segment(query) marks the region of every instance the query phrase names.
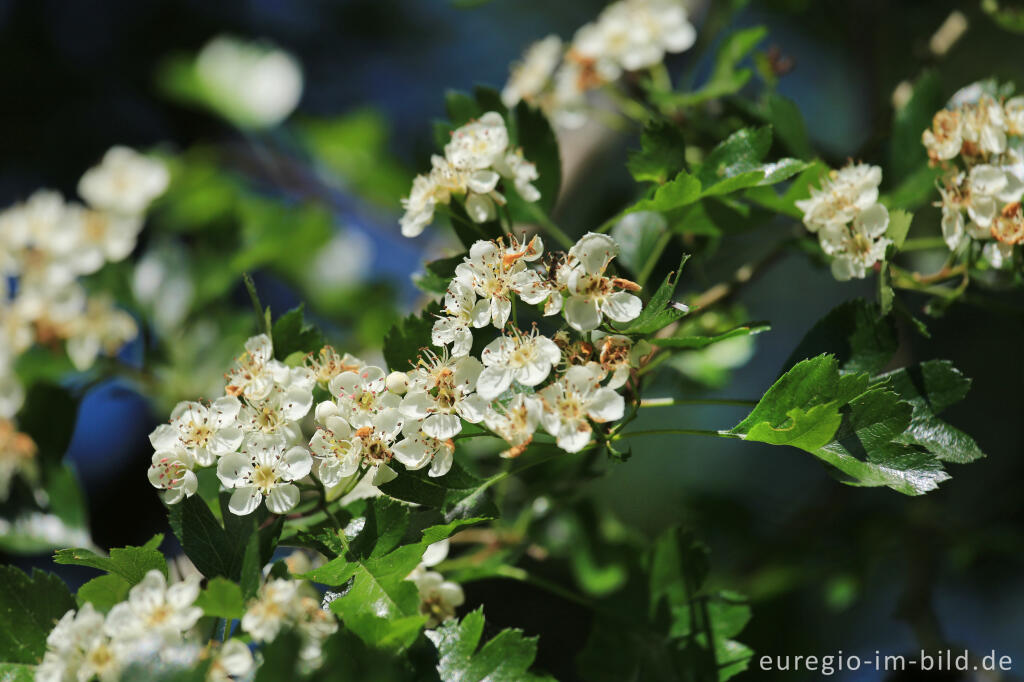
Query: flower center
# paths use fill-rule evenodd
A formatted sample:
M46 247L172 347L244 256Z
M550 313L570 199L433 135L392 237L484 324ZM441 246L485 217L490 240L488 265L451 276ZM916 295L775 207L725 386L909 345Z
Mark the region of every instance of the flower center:
M278 477L273 467L261 464L257 464L254 468L251 480L254 486L262 490L264 493L268 493L277 483Z

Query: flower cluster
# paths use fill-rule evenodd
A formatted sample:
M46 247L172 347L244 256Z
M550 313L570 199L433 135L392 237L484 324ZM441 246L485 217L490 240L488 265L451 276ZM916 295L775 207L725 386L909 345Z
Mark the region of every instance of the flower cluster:
M169 423L158 426L149 436L155 451L148 474L150 482L156 487L165 490L164 500L171 505L195 493L199 485L194 468L216 465L218 477L225 488L232 491L229 508L237 515L250 514L266 498L268 510L281 514L290 511L298 502L299 492L294 482L308 475L312 465L299 422L311 409L317 376L311 368L290 367L273 357L273 343L266 334L248 339L243 353L226 376L225 395L209 404L191 401L179 403L172 412Z
M552 35L531 45L526 51L521 61L514 65L502 93L502 101L509 108L524 100L541 108L559 125L566 128L578 127L585 122L586 92L616 81L623 73L647 69L662 62L666 53L684 52L695 43L696 33L680 0L619 0L606 7L596 20L578 29L570 45L565 47L558 36Z
M336 618L324 608L305 582L277 577L264 583L255 599L250 603L241 621L241 627L258 643L272 642L283 629L292 629L299 633L302 643L300 658L309 667L318 667L321 657L322 642L339 628Z
M817 234L823 251L832 258L832 272L836 279L844 281L854 278L864 278L868 269L884 259L887 246L893 242L885 237L889 222L888 210L878 200L882 171L878 166L851 163L840 170L832 170L819 188L812 188L810 198L795 203L804 214L803 221L808 230Z
M295 509L301 493L296 483L312 473L325 488L350 490L362 474L373 487L394 479L393 459L409 470L428 469L428 476L444 476L452 467L456 440L466 423L482 425L509 444L504 456L520 455L540 426L567 452L581 451L593 438L593 423L614 422L624 415L624 398L617 392L650 349L625 337L597 331L606 318L621 323L635 319L642 312L636 284L606 272L620 249L610 236L592 233L581 238L567 253L549 254L545 264L541 239L477 241L456 271L431 334L436 350L424 349L414 367L390 372L328 347L306 358L302 366L292 367L274 358L272 340L266 335L253 336L227 376L225 395L210 403L182 402L173 410L169 423L158 426L149 436L155 450L148 478L171 505L198 491L197 467L215 466L222 488L232 491L228 508L237 515L251 514L265 499L269 511L281 515ZM569 328L550 338L534 328L524 332L513 322L516 301L538 306L545 316L563 315ZM331 394L313 410L317 431L307 438L300 425L313 406L313 388L318 385ZM491 326L499 331L476 356L472 355L473 330Z
M24 391L11 371L15 358L34 344L59 347L62 342L70 359L78 370L87 370L101 353L112 354L137 334L133 317L115 308L109 296L87 294L77 278L94 273L106 263L122 261L133 251L148 205L166 189L170 176L162 163L123 147L113 147L99 165L84 173L77 188L85 204L66 200L56 191L39 190L26 200L0 212L0 416L11 417L21 406Z
M922 140L932 164L941 166L946 172L941 182L942 234L950 250L956 252L971 242L983 242L982 255L991 266L1001 268L1012 259L1014 246L1024 240L1024 212L1021 207L1021 199L1024 194L1024 163L1018 147L1024 134L1024 97L1018 96L1002 102L986 94L955 98L956 106L936 112L931 128L923 132Z
M47 650L35 674L40 682L99 679L106 681L118 680L129 666L157 661L173 669L192 669L202 658L212 658L206 680L224 682L253 675L260 663L243 639L229 638L213 652L195 627L204 612L195 604L200 591L197 573L169 586L162 571L153 569L129 591L127 600L114 605L106 615L97 611L90 602L76 610L68 611L58 622L47 638ZM266 644L272 641L285 629L295 630L302 638L301 658L307 670L320 666L322 642L339 628L336 618L323 608L308 583L287 579L271 579L262 585L257 596L250 601L240 622L241 627L253 642Z
M47 638L47 650L34 678L39 682L62 682L66 680L118 680L125 668L133 663L148 661L158 656L161 660L170 659L175 647L185 645L190 631L202 615L202 610L194 605L199 593L199 575L169 586L163 572L154 569L148 572L144 579L130 590L126 601L117 604L105 615L95 610L90 602L77 611L69 610L58 622Z
M402 234L407 237L417 237L433 220L437 205L448 205L454 196L460 198L469 217L478 223L494 220L497 214L497 206L506 204L506 199L498 189L498 183L503 178L510 182L523 200L535 203L540 197L540 191L531 183L539 178L535 165L524 158L521 148L510 148L509 134L502 116L492 110L452 132L450 141L444 146L444 156L434 155L431 160L432 168L429 173L418 175L414 180L409 196L401 200L405 212L400 221Z
M420 598L420 612L428 617L425 628L435 628L445 621L455 617L456 609L464 603L465 597L460 585L452 581L445 580L441 573L429 569L437 565L447 557L449 546L449 540L443 540L427 547L420 564L405 578L416 585Z

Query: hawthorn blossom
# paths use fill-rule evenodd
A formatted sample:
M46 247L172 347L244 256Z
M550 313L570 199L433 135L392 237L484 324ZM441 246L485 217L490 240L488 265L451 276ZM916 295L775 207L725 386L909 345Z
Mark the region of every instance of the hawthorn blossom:
M538 394L544 405L541 420L545 430L556 439L557 446L569 453L581 451L591 441L592 433L590 422L601 423L622 419L624 412L624 398L611 388L600 386L601 370L592 366L571 366L561 379L545 387Z
M65 331L67 354L76 368L83 371L91 367L100 354L113 355L127 342L134 338L138 332L138 328L133 317L127 313L116 308L111 298L104 296L95 296L88 299L85 310L68 324Z
M207 672L207 682L231 682L236 679L242 679L254 671L256 667L256 662L248 645L238 639L233 638L224 642L217 651Z
M603 274L609 263L619 253L619 246L611 237L598 233L587 233L569 250L569 261L558 275L564 282L568 297L563 306L563 313L570 326L579 331L589 331L599 327L605 316L616 322L627 322L638 317L642 309L642 300L628 291L637 291L640 287L634 283L618 277L607 277Z
M176 504L186 497L191 497L198 489L198 479L193 470L196 461L186 450L177 446L167 449L158 449L152 457L152 462L148 470L148 481L156 488L164 491L163 496L164 502L169 505Z
M231 396L224 396L208 406L194 401L179 402L171 414L169 424L158 426L149 436L150 441L157 452L182 449L201 466L208 466L214 463L218 457L236 450L242 442L243 434L236 421L242 406L238 399Z
M962 111L963 122L962 133L964 141L968 144L970 157L982 154L1002 154L1006 149L1007 138L1006 133L1004 112L1001 104L985 94L980 98L976 104L965 106Z
M491 111L484 114L478 119L473 120L453 131L450 141L446 144L444 150L446 159L453 165L461 169L480 170L489 168L504 155L509 143L509 138L503 117L499 113Z
M606 334L594 331L593 338L597 355L595 364L606 375L610 376L606 386L612 389L617 389L624 385L628 379L632 370L638 368L642 358L649 354L652 350L651 344L645 340L639 340L635 345L630 338L622 335Z
M326 431L317 440L316 451L330 479L337 478L338 481L354 474L364 465L370 469L371 481L374 486L393 480L398 475L388 466L394 455L393 449L405 421L396 407L383 408L366 418L361 418L358 426L345 418L345 412L332 402L320 403L317 409L317 421L326 427ZM355 427L346 432L342 422ZM399 403L401 398L393 394L389 394Z
M278 125L294 111L299 102L303 87L303 76L300 64L290 53L265 43L248 42L227 36L219 36L207 43L198 54L195 64L195 72L203 88L208 104L237 125L248 128L268 128Z
M165 192L169 183L169 172L163 163L124 146L116 146L108 150L99 165L85 172L79 182L78 193L93 209L128 216L136 216L145 212L151 202Z
M86 602L78 611L70 610L64 614L47 637L47 649L40 664L35 671L35 681L40 682L65 682L69 680L90 680L96 677L103 682L117 682L127 662L127 653L124 647L117 645L105 631L103 614L96 611L91 603Z
M471 328L484 328L490 321L491 317L489 300L478 299L474 290L457 280L453 280L449 285L445 295L443 311L444 315L438 317L432 328L431 341L436 346L445 346L452 343L451 354L454 358L468 355L471 349L473 339Z
M393 457L403 464L407 470L416 470L424 468L429 464L428 476L437 477L445 475L451 469L455 447L454 441L450 439L438 439L426 433L422 427L423 422L409 420L403 426L402 432L403 438L392 447Z
M478 378L483 370L483 365L475 357L450 358L444 355L440 356L428 352L427 357L409 374L410 388L402 400L399 410L406 419L422 421L422 432L433 438L443 441L452 438L461 431L463 419L471 423L482 421L486 404L483 398L475 393Z
M305 365L313 374L317 383L326 388L332 379L343 372L350 371L357 372L367 365L364 361L346 352L341 356L331 345L326 345L315 354L310 354L305 361Z
M135 248L138 236L143 226L143 221L140 215L126 215L87 208L73 204L66 207L65 220L80 225L75 228L79 235L79 248L84 256L89 255L95 262L85 266L85 271L98 270L104 262L119 262L128 257Z
M543 241L535 235L529 242L520 243L512 237L507 247L501 239L494 241L477 241L471 246L468 257L455 268L455 280L487 301L492 324L499 329L505 327L511 312L511 298L514 293L525 302L532 305L543 301L550 295L550 290L537 272L526 267L526 263L538 260L543 255ZM473 308L474 323L479 312Z
M553 367L561 361L561 352L557 345L549 338L539 334L535 328L528 335L517 331L497 338L485 347L481 354L481 359L485 367L478 377L476 390L481 398L488 401L493 400L510 388L514 380L525 387L533 387L546 380Z
M446 581L439 572L427 570L447 558L450 543L447 539L429 545L424 552L421 561L405 579L416 585L420 598L419 612L429 617L424 626L429 629L435 628L443 622L455 617L456 608L464 603L464 594L461 586L452 581Z
M312 389L314 381L310 372L304 368L291 368L286 385L276 385L266 397L260 400L249 400L241 407L237 419L240 426L246 433L280 434L291 444L299 443L302 435L298 422L308 413L314 403Z
M299 658L309 663L321 657L321 643L338 629L337 621L331 613L321 608L318 601L302 592L303 582L278 578L265 582L255 599L250 602L241 620L241 626L256 642L271 642L284 628L295 628L303 640Z
M226 374L227 383L226 392L230 395L239 396L258 401L266 397L283 374L287 374L287 366L273 359L273 346L270 337L265 334L261 334L248 339L245 344L245 352L236 359L235 366Z
M341 481L357 472L361 461L361 444L355 444L352 440L353 430L347 422L335 413L322 418L323 426L316 431L308 445L313 456L317 478L328 488L338 485Z
M827 178L823 180L821 188L812 188L810 198L796 201L796 205L804 214L803 221L808 230L816 233L820 229L845 225L852 221L859 212L868 208L877 202L879 193L878 188L882 178L881 167L864 164L850 164L841 169L830 171Z
M329 390L336 398L335 408L330 407L330 402L318 404L316 412L317 419L321 421L329 414L338 414L354 428L359 428L372 425L375 419L381 412L398 406L401 401L400 397L387 390L385 371L377 366L365 366L357 372L349 371L340 373L329 382Z
M203 614L202 609L194 605L199 593L200 575L194 574L182 581L169 586L163 572L153 569L146 574L142 581L131 588L127 601L116 604L109 612L106 619L106 630L111 636L124 640L136 639L152 636L168 644L180 641L183 633L192 628Z
M563 55L563 47L561 39L556 35L550 35L545 38L530 45L525 52L521 61L513 65L509 78L501 93L502 103L510 109L523 100L533 104L547 87Z
M882 204L876 204L858 214L849 227L843 226L824 229L819 233L820 242L825 253L833 257L832 266L832 273L837 280L844 281L854 278L863 278L868 270L877 262L884 260L886 248L893 241L883 237L888 227L889 219L888 212Z
M294 508L299 499L299 489L292 483L310 474L312 459L306 448L298 446L289 447L285 437L255 433L248 436L240 451L227 454L219 460L217 468L218 478L225 487L233 490L229 503L230 512L240 516L253 513L266 495L268 509L274 514L284 514Z
M539 424L544 405L536 395L520 393L512 397L507 404L496 403L488 409L485 415L484 422L488 429L494 432L509 444L509 448L500 453L501 457L512 458L519 456L532 441L535 432Z
M931 128L925 130L922 134L922 141L932 162L939 162L952 159L960 154L963 143L963 118L960 111L944 109L934 115Z

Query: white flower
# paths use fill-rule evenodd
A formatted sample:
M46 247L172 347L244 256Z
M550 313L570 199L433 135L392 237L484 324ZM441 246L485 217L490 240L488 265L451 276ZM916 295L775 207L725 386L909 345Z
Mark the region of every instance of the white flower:
M854 219L858 213L876 203L878 199L878 187L882 178L881 167L864 164L851 164L838 171L832 170L820 189L812 188L810 199L796 201L796 205L804 214L804 223L809 231L816 232L820 229L845 225Z
M884 260L886 248L892 241L884 237L889 221L888 212L882 204L876 204L859 213L849 227L844 226L820 230L819 237L822 247L826 254L833 256L832 272L837 280L844 281L854 278L863 278L866 274L866 270L879 261Z
M282 376L287 374L288 367L273 359L273 348L271 338L264 333L247 339L245 346L245 353L238 357L234 367L228 372L226 392L230 395L239 396L254 400L265 399Z
M166 504L176 504L186 497L194 495L198 488L198 479L193 471L194 459L187 451L180 447L157 450L154 454L148 472L148 479L153 486L164 491L163 498Z
M525 160L521 147L509 152L494 162L494 166L502 176L512 179L514 187L522 199L529 202L537 202L541 197L540 191L531 183L540 178L535 164Z
M359 428L346 430L342 424L357 425L345 419L345 414L335 403L325 402L317 406L317 420L327 428L319 438L315 435L317 453L326 475L339 481L356 473L361 465L365 465L371 469L371 483L376 486L394 479L397 475L388 465L394 454L393 449L396 439L401 433L404 421L398 409L394 407L382 408L367 418L360 414ZM388 394L397 401L401 400L397 395Z
M478 241L473 244L467 258L456 267L455 280L487 301L492 324L499 329L504 327L510 315L512 294L518 294L523 301L531 305L539 303L549 296L550 291L538 273L526 267L526 263L538 260L543 252L543 243L540 238L535 236L528 242L521 244L512 237L507 248L502 241ZM477 313L474 308L474 321Z
M429 436L443 441L452 438L462 430L461 419L475 424L482 420L487 403L475 392L478 378L483 370L481 363L473 357L450 358L429 353L416 368L410 372L411 387L403 399L399 409L404 417L422 422L422 431Z
M196 73L205 89L208 103L237 125L256 128L276 126L293 112L299 101L303 86L303 78L300 64L291 54L268 45L243 41L222 36L213 39L201 50L196 61Z
M963 119L960 111L944 109L936 113L933 118L932 127L924 131L922 135L922 142L926 149L930 158L934 161L943 161L951 159L959 155L963 144Z
M276 384L269 394L261 400L249 400L241 409L238 415L238 422L244 431L248 432L268 434L280 434L291 444L298 443L302 438L301 430L298 423L311 409L313 402L312 386L315 382L310 371L304 368L290 368L285 384Z
M1000 269L1009 263L1012 257L1013 245L997 241L986 243L982 252L985 259L993 268Z
M438 204L446 204L450 202L450 191L439 183L433 172L417 175L414 179L409 196L402 199L401 203L405 212L400 220L400 224L402 235L409 238L418 236L433 220L435 210Z
M481 170L489 168L504 155L509 143L508 132L503 118L499 113L491 111L453 131L450 140L444 149L447 160L456 167L468 170Z
M455 446L451 439L441 440L426 434L421 427L423 422L413 421L407 421L403 427L403 439L394 445L392 449L394 457L409 470L416 470L421 469L430 464L428 476L437 477L447 474L453 463L453 457Z
M962 136L965 141L975 146L978 151L991 154L1002 154L1006 149L1006 134L1004 112L1001 105L988 96L982 96L976 104L965 106L963 110L963 119Z
M104 629L104 616L96 612L91 603L85 603L79 611L69 610L58 622L47 638L47 650L35 673L35 680L42 682L65 682L98 678L103 682L117 682L127 661L125 648L112 641Z
M501 93L502 103L511 110L521 99L532 103L548 85L562 57L563 52L561 39L556 35L550 35L545 38L532 44L525 52L521 61L513 65L509 78Z
M325 387L329 385L330 380L345 371L357 372L367 365L363 360L346 352L341 355L330 345L326 345L315 354L310 354L305 361L305 365L313 374L317 383Z
M127 601L116 604L107 615L105 628L111 636L123 640L155 636L167 644L180 641L183 633L193 627L203 614L202 609L193 605L199 594L200 575L193 574L181 582L168 586L165 576L161 571L154 569L148 572L141 582L131 588Z
M100 165L90 169L82 176L78 186L78 193L92 208L126 216L138 216L145 212L152 201L164 193L169 183L169 174L165 165L159 161L122 146L114 146L105 154Z
M218 477L226 488L234 490L229 501L229 508L235 515L246 515L253 512L266 495L268 509L275 514L284 514L294 508L299 499L299 490L292 482L301 479L310 473L312 462L309 452L303 447L289 447L283 436L271 436L255 433L248 436L240 452L227 454L220 459L217 468Z
M328 488L336 485L356 472L361 462L361 441L353 441L351 428L347 422L335 414L322 418L324 426L317 430L310 441L309 446L313 456L317 478Z
M606 7L595 22L582 27L574 38L573 49L577 54L595 61L598 72L607 82L618 77L620 70L632 71L650 67L662 61L666 52L675 53L689 49L696 40L696 31L688 21L686 12L679 0L621 0Z
M420 613L428 616L425 628L434 628L455 616L456 608L464 603L465 599L462 588L457 583L445 580L441 574L433 571L414 571L408 579L415 583L420 597Z
M195 402L181 402L172 411L169 424L158 426L149 436L151 444L159 452L181 448L201 466L210 466L220 456L236 450L242 442L243 434L236 421L242 406L238 399L230 396L224 396L208 406Z
M588 419L600 423L621 419L624 413L624 399L612 389L600 386L601 371L597 367L576 365L570 368L560 380L542 389L539 395L545 405L541 420L546 431L556 438L556 445L567 452L579 452L591 441L592 429Z
M549 338L539 334L535 328L528 335L516 332L509 336L501 336L490 343L481 353L481 359L485 367L477 381L477 391L484 400L493 400L511 387L513 380L526 387L536 386L547 378L553 366L557 365L561 359L561 352L557 345Z
M218 650L207 672L207 682L230 682L235 679L244 678L255 670L256 664L249 646L240 640L232 638L226 641Z
M79 237L79 260L83 274L99 269L104 262L118 262L124 260L135 248L138 235L144 225L141 217L91 209L75 204L70 204L66 207L65 220L72 224L77 224L74 228ZM85 263L87 257L93 259L92 263Z
M1024 96L1017 96L1007 100L1003 105L1004 111L1004 119L1006 126L1006 130L1008 134L1017 136L1024 135Z
M620 335L607 335L600 332L593 332L593 339L597 353L596 364L604 372L611 375L606 387L617 389L624 385L629 377L631 370L639 367L640 360L651 352L652 348L650 343L645 340L641 340L634 344L630 338Z
M627 322L638 317L642 309L642 301L632 294L618 289L638 290L639 286L627 280L605 277L604 272L608 264L619 252L618 244L609 236L597 233L587 233L569 250L569 262L559 275L564 278L568 297L563 308L565 319L575 330L586 331L596 329L602 322L604 315L617 322Z
M387 409L397 407L401 400L399 396L387 390L385 371L378 366L365 366L357 372L348 371L340 373L329 382L329 391L338 399L333 408L330 402L321 403L317 406L316 415L320 422L330 414L338 414L355 428L371 425L378 414Z
M110 356L114 355L123 345L137 335L138 329L133 316L115 307L111 298L103 294L88 298L85 311L71 321L66 330L66 349L69 357L77 369L83 371L91 367L101 353Z
M241 620L241 626L256 642L268 642L274 640L282 628L291 620L294 607L298 600L300 582L281 578L277 578L266 582L260 589L258 595L249 605Z
M432 327L431 340L435 346L444 346L452 343L451 356L458 357L469 355L473 339L471 328L482 328L490 322L491 315L489 301L484 299L478 299L473 289L454 279L448 287L445 295L443 311L445 315L439 316Z
M532 441L535 432L540 422L543 405L538 396L522 393L514 395L505 405L497 403L486 412L484 422L487 427L512 446L501 453L502 457L510 458L519 456Z

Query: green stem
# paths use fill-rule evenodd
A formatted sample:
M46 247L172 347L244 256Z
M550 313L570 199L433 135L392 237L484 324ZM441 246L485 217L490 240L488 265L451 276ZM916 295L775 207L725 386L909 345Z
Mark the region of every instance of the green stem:
M583 596L576 593L555 583L531 574L522 568L509 565L500 565L495 571L495 575L515 580L538 587L560 597L589 609L593 609L593 604Z
M343 526L335 515L329 508L329 504L327 500L327 492L325 487L318 479L314 479L319 490L320 496L320 507L338 530L342 529Z
M567 249L572 247L575 243L557 224L553 222L541 208L534 203L527 203L530 213L543 228L562 246Z
M642 399L640 402L640 408L649 407L657 407L683 405L722 405L752 407L757 405L758 401L754 400L738 399L679 399L667 397L665 398L658 398Z
M717 431L697 429L655 429L651 430L644 430L618 434L611 439L616 440L637 436L660 435L694 435L732 439L740 439L740 435L721 431Z
M637 274L637 284L643 287L652 273L660 257L670 242L673 236L671 231L667 230L659 236L646 261L641 269Z
M919 250L937 249L938 248L946 249L948 247L945 241L942 237L931 237L927 238L923 238L909 239L905 240L902 246L899 250L903 252Z

